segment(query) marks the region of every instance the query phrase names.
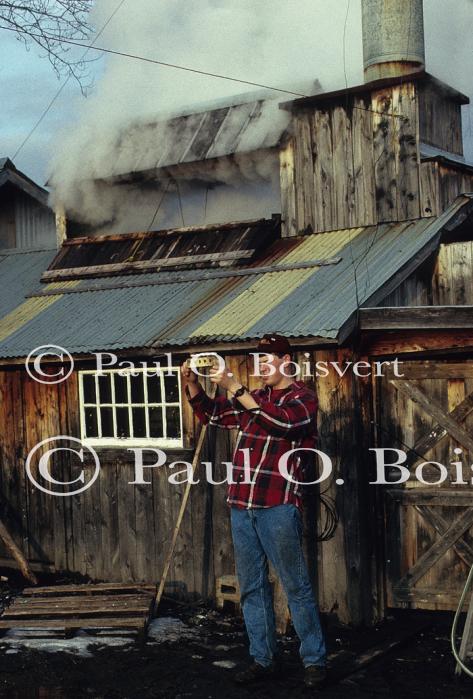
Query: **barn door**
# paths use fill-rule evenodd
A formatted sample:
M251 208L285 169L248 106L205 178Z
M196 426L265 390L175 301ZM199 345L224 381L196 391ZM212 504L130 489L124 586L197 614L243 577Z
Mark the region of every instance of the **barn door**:
M473 362L466 360L462 362L457 361L425 361L405 362L399 366L404 377L398 378L391 371L378 380L375 405L377 446L401 449L408 455L405 464L411 471L411 478L406 484L382 486L385 518L385 575L388 606L451 610L457 607L460 594L473 561L473 486L471 482L473 457ZM416 468L421 462L438 462L446 467L448 476L442 484L426 485L412 478ZM423 479L433 484L441 478L441 468L433 464L423 468ZM459 480L454 461L463 461L463 484L453 485L452 481ZM400 472L393 468L388 480L397 480Z

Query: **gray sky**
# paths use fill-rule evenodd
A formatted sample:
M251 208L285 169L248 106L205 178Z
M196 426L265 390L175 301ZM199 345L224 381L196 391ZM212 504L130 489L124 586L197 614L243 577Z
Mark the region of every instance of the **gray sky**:
M342 37L347 4L342 0L299 0L296 13L294 1L285 0L196 0L192 4L186 0L136 0L123 6L100 41L106 46L253 80L286 86L289 82L319 78L325 90L344 86ZM50 112L15 160L16 166L42 184L53 152L61 142L59 132L78 128L86 102L88 107L98 104L103 112L116 110L138 118L142 109L146 114L185 106L250 89L227 82L201 78L120 58L106 61L102 58L90 66L96 80L94 93L86 100L81 95L77 84L71 80ZM46 58L40 58L35 46L29 51L8 32L0 31L0 71L3 107L0 128L1 156L12 156L61 85ZM473 96L473 0L424 0L427 70L469 95ZM346 33L347 78L350 85L362 80L360 0L351 0ZM116 7L116 0L101 0L95 19L99 27ZM468 157L473 159L471 111L465 109L464 124Z
M37 121L63 81L58 79L47 59L40 57L38 50L33 46L29 51L9 32L0 30L0 81L2 93L2 117L0 127L0 157L7 156L11 158ZM80 89L71 79L56 103L15 160L15 165L39 183L43 185L55 132L65 124L74 122L73 100L77 98ZM103 69L103 61L91 63L92 70L97 79Z

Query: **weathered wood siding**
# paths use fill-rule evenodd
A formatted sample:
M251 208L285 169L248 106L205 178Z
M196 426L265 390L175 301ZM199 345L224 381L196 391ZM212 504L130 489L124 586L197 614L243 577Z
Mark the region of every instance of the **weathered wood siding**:
M455 168L439 164L438 170L439 176L439 203L440 211L445 210L455 199L461 193L469 193L473 191L473 174L467 173Z
M422 216L437 216L448 208L455 200L458 195L462 193L469 193L473 191L473 175L460 167L448 166L436 160L427 160L421 163L420 171L421 191L421 204Z
M327 231L375 224L377 222L406 220L421 216L420 199L420 171L418 133L418 102L415 85L411 83L404 84L375 91L368 95L348 96L343 102L322 104L294 115L293 134L281 153L281 183L282 205L285 235L294 235L306 231Z
M307 232L321 232L438 215L448 207L460 193L473 191L473 176L460 167L449 166L439 161L420 161L420 142L424 141L452 153L462 154L460 105L433 87L407 83L376 90L370 93L340 97L294 113L291 137L280 152L281 196L283 235L292 236Z
M78 382L76 372L63 384L45 385L33 381L22 367L0 372L0 484L3 516L16 541L31 561L46 563L54 569L79 573L94 580L123 581L154 581L160 578L184 488L167 482L172 471L166 466L148 470L150 485L129 485L135 475L132 460L125 450L98 450L102 467L97 481L84 493L70 497L55 497L39 491L25 475L25 461L29 452L39 441L55 435L80 436ZM320 407L318 417L320 448L330 455L337 473L327 486L337 502L341 523L335 538L321 544L317 543L317 516L325 518L325 511L317 513L318 501L312 489L305 512L305 550L314 586L320 589L322 610L336 612L342 621L368 621L371 614L367 568L371 555L366 538L366 513L363 490L363 464L353 452L352 443L364 439L352 407L361 389L348 377L341 381L338 376L307 381L319 394ZM213 598L216 576L235 572L228 507L225 501L226 485L212 486L203 479L193 487L173 558L167 591L187 598ZM221 480L224 476L223 461L231 460L237 432L211 428L200 460L215 462L214 479ZM248 356L230 354L226 359L233 372L252 389L258 386L258 378L252 375ZM76 478L79 471L62 452L53 462L53 475L62 481ZM187 446L192 447L199 428L186 400L184 406L184 430ZM312 374L315 360L344 360L344 352L320 353L310 355ZM169 461L192 460L192 448L179 452L169 452ZM342 489L333 482L339 474L347 481ZM298 357L300 364L309 360L301 353ZM94 467L87 461L84 468L89 471ZM0 557L7 555L0 547Z
M378 305L383 307L396 306L453 305L473 305L473 241L469 240L461 242L442 243L437 251L431 256L393 292L384 298Z
M473 524L471 484L468 454L472 447L471 433L473 425L473 381L470 363L452 358L445 361L407 361L401 366L406 380L396 380L386 376L379 379L378 445L382 447L402 449L407 455L406 464L414 474L415 467L425 460L429 465L423 467L423 477L429 484L413 479L402 485L383 486L386 512L386 574L388 606L455 610L473 559L470 545ZM452 485L458 476L451 460L462 462L464 485ZM448 476L440 484L439 468L435 463L444 465ZM393 468L393 481L399 477L398 471ZM454 454L453 449L460 447L463 451L458 455Z
M438 216L443 209L440 202L439 166L437 161L427 161L421 163L420 170L420 193L421 201L420 206L423 217Z
M29 452L39 441L55 435L80 436L77 374L73 374L64 384L46 385L33 381L22 368L0 372L0 416L2 427L0 438L1 486L3 516L16 541L31 561L49 563L56 569L76 572L97 580L120 581L159 580L184 488L170 484L167 479L172 472L168 466L148 470L150 485L132 485L134 470L130 455L124 449L98 451L102 467L97 481L82 494L69 497L54 497L40 491L27 479L24 463ZM171 590L185 597L213 595L215 574L233 572L230 554L232 542L226 534L225 486L209 486L203 481L193 487L169 576ZM71 479L71 461L62 454L53 460L54 476L61 480ZM192 460L192 450L179 453L169 452L169 460ZM218 504L216 521L212 511L212 500ZM84 468L90 472L93 468L92 463L86 462ZM185 431L191 429L187 418ZM210 431L209 442L213 439L214 431ZM2 548L0 555L7 555Z
M369 379L357 378L350 370L341 377L333 369L326 377L322 376L317 379L317 393L319 404L318 418L320 442L320 449L330 457L333 465L332 476L321 485L321 490L334 499L340 518L340 523L333 538L319 544L319 599L322 610L335 613L341 620L354 623L369 622L377 617L376 544L373 492L368 485L370 462L367 456L371 438L371 384ZM349 348L329 351L316 350L315 357L318 362L338 362L341 367L347 361L356 361L366 357L358 357ZM343 479L343 484L337 484L336 479Z
M438 147L446 151L462 155L463 151L461 110L462 106L432 84L426 83L419 85L419 126L420 140L424 142Z

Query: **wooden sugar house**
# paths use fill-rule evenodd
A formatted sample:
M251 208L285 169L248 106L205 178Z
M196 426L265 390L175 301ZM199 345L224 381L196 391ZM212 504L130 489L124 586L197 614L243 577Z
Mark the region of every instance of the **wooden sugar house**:
M399 3L364 0L365 83L348 89L281 103L290 124L243 153L254 160L269 153L280 160L280 210L270 217L140 232L80 235L70 226L58 251L32 251L20 271L14 252L0 258L4 295L0 301L1 490L7 524L33 566L49 570L65 570L106 581L159 581L184 487L169 483L170 461L191 460L200 429L181 391L176 367L192 352L217 350L242 380L256 387L248 355L264 332L279 332L290 338L300 362L313 369L305 378L318 394L320 447L333 460L334 474L319 489L334 500L340 521L333 538L317 542L327 511L315 488L308 489L305 523L306 552L322 610L350 623L372 623L394 606L453 610L473 556L470 451L473 402L473 235L473 167L463 157L461 109L469 99L424 71L422 2ZM224 485L212 487L203 479L192 490L169 575L168 594L214 599L216 578L235 573ZM80 495L57 498L36 488L25 475L25 461L36 444L57 434L75 437L96 448L102 467L96 483ZM156 185L189 168L188 159L207 168L234 157L252 122L250 116L231 134L235 121L222 109L203 113L174 145L188 154L154 170ZM67 348L75 362L66 381L39 383L25 371L25 356L44 343ZM396 484L399 469L391 468L389 485L376 485L375 449L402 449L412 475L422 460L421 479ZM165 466L145 469L148 483L136 486L133 447L164 448L169 459ZM218 464L231 458L235 434L210 429L202 459ZM90 477L94 465L62 451L51 460L57 480L73 480L83 468ZM97 352L116 354L118 361L135 361L137 375L120 376L114 363L99 378L95 371ZM346 362L384 362L378 375L357 376ZM172 355L170 376L152 377L150 367ZM465 484L458 481L455 448L463 451ZM409 29L411 40L408 55L397 49ZM59 371L59 357L48 356L51 372ZM131 178L136 189L143 185L138 171ZM398 358L403 376L396 376L393 361ZM450 477L438 483L441 464ZM150 451L145 460L153 464L157 456Z

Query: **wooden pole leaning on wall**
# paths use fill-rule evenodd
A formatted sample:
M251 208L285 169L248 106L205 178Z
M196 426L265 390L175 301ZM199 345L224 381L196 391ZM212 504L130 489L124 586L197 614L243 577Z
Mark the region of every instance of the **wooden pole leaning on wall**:
M186 488L182 500L174 530L170 546L165 562L163 571L158 589L155 598L153 610L153 616L156 616L158 607L162 597L166 581L169 571L180 528L186 508L192 486L193 477L199 461L207 431L208 424L203 424L200 433L196 447L191 467L192 476L186 485ZM210 398L214 398L216 394L217 385L214 385L210 393Z
M0 520L0 537L8 551L17 562L20 570L22 574L31 584L36 585L38 584L38 580L31 570L25 557L16 544L2 520Z

